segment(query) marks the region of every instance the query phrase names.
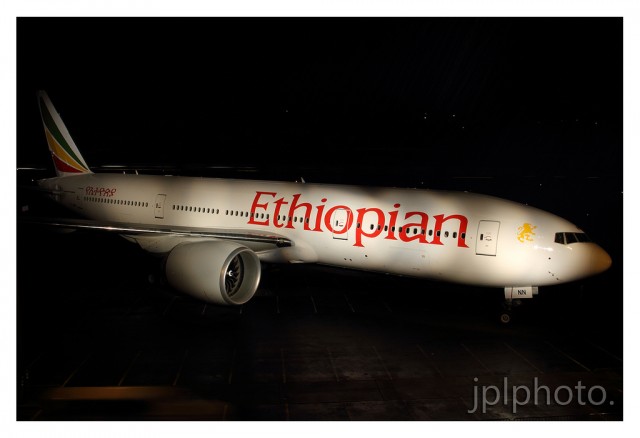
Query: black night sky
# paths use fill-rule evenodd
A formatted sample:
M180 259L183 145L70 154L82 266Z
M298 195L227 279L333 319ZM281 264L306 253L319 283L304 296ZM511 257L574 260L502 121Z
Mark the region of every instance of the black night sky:
M196 167L215 166L254 166L264 170L294 169L328 182L347 180L346 175L440 177L469 176L526 176L615 177L622 184L622 18L242 18L17 18L17 54L18 166L50 166L40 124L35 92L45 88L91 167L112 164Z

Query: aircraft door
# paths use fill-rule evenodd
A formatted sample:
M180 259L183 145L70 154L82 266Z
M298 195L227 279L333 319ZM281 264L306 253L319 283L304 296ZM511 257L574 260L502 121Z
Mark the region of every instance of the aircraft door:
M479 255L496 256L497 245L500 222L496 221L480 221L478 231L476 242L476 254Z
M348 240L348 227L351 221L350 219L351 211L346 209L341 208L334 211L331 220L333 238L341 240Z
M159 194L156 196L155 205L155 218L158 218L163 219L164 217L164 203L166 198L166 194Z

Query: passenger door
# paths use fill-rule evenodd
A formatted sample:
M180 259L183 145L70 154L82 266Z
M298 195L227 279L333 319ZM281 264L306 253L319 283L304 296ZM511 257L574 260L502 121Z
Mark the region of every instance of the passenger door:
M480 221L478 229L476 248L476 255L496 256L498 236L499 232L500 222L496 221Z
M155 207L155 218L163 219L164 217L164 203L166 198L166 194L159 194L156 196Z

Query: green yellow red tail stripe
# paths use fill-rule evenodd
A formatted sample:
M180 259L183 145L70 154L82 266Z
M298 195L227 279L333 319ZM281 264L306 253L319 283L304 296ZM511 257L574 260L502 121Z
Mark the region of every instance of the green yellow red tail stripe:
M45 131L46 138L58 176L63 176L71 174L88 173L92 173L76 146L62 121L45 92L41 91L39 94L39 104Z

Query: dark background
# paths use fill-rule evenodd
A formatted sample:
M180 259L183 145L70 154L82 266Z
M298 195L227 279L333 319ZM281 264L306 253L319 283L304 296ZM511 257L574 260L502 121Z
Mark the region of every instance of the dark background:
M623 18L426 18L17 18L17 166L40 169L18 172L18 208L29 203L32 213L51 214L52 207L22 188L36 178L54 176L37 107L36 91L46 89L88 164L97 172L110 165L152 173L294 180L303 177L305 181L464 190L495 195L548 210L575 223L613 256L612 269L583 283L557 287L528 303L523 325L514 330L522 336L545 329L552 340L556 331L583 339L592 339L622 358L623 322L623 123ZM50 276L64 269L66 238L17 233L19 299L18 326L22 349L19 361L29 362L31 350L38 351L41 321L57 321L70 300L73 311L85 309L84 299L99 299L81 288L60 305L46 285ZM430 311L423 322L441 318L470 322L469 334L493 318L492 303L474 295L475 289L408 281L406 307L423 304ZM135 284L149 260L133 245L112 276L126 286ZM101 249L80 264L122 253L125 242L75 236L77 245ZM355 272L350 293L372 300L378 277ZM34 276L28 261L54 247L57 261L46 276ZM332 277L306 270L313 284ZM299 286L286 275L273 277L292 287ZM273 323L272 314L258 326L259 331ZM50 240L58 243L46 250L41 246ZM256 297L255 307L270 297ZM478 323L476 313L488 315Z
M17 53L18 164L48 165L48 152L43 148L35 95L37 89L46 89L91 166L119 163L177 165L339 167L351 172L373 168L379 173L405 173L407 168L423 174L450 177L511 175L620 176L622 164L622 18L420 18L18 18Z

